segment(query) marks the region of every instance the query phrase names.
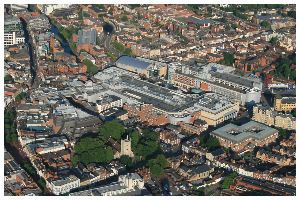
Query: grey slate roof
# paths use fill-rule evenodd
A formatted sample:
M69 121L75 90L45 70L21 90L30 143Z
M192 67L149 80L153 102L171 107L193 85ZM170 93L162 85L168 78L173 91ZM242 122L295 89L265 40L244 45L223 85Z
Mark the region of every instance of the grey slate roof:
M279 131L277 131L277 130L260 123L253 121L251 121L247 123L242 125L243 126L238 126L234 124L228 124L222 127L211 132L210 134L213 135L224 138L224 139L232 141L234 143L238 143L249 138L253 138L259 140L261 140Z

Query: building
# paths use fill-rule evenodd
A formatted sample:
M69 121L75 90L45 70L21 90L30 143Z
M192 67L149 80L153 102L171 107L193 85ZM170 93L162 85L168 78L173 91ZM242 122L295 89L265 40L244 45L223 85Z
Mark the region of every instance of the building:
M262 83L260 80L253 78L249 78L243 77L233 74L232 68L220 65L213 63L206 64L199 66L183 66L179 64L174 64L172 63L168 65L168 81L181 89L185 91L195 88L199 88L205 91L209 91L217 93L230 99L239 102L242 106L249 102L254 103L260 102Z
M59 9L69 8L70 6L70 4L50 4L44 5L46 4L42 4L38 5L39 9L45 14L47 15L51 14L54 10Z
M103 96L101 99L96 101L96 104L98 112L100 113L114 107L122 107L123 105L122 99L121 98L114 95L106 95L108 96Z
M256 103L260 102L262 86L262 82L255 79L251 79L227 73L213 72L215 73L211 73L211 78L207 80L203 81L208 85L209 91L210 91L223 95L231 99L237 100L241 105L244 105L249 102Z
M78 31L78 45L85 44L87 44L96 45L96 41L97 33L95 29L91 28L92 29L83 29Z
M124 69L128 71L143 75L148 78L151 77L165 77L167 74L167 64L165 63L160 62L144 58L138 57L136 58L128 56L121 56L115 63L118 68Z
M209 125L215 126L227 120L233 119L236 118L239 110L239 103L237 102L232 102L228 100L228 98L222 96L217 94L211 93L209 93L202 96L202 97L196 105L197 108L198 106L198 112L194 114L195 119L200 119L204 121Z
M274 105L275 111L279 111L290 112L294 109L296 109L296 97L284 97L276 96L274 101Z
M132 196L137 195L141 195L142 194L142 190L145 190L144 185L144 180L136 173L129 173L125 175L120 175L118 179L118 182L114 182L110 184L104 186L78 192L72 193L71 192L70 196L113 196L120 195L124 196L125 195L130 195Z
M30 16L27 20L27 26L30 31L46 32L50 30L51 28L51 26L49 20L46 15L42 14L41 15L35 16Z
M239 126L232 124L228 124L211 132L210 135L211 135L219 140L221 146L228 148L230 148L234 151L239 152L246 150L252 149L256 146L263 146L275 141L278 136L278 132L277 130L262 124L254 121L251 121L247 123Z
M209 166L210 165L205 164L188 166L184 164L178 168L179 173L184 177L190 182L197 181L207 178L214 170L214 168Z
M56 180L50 181L48 182L47 180L47 186L53 194L58 195L64 194L69 192L73 189L80 187L80 179L73 175L70 175L70 176Z
M5 47L25 42L24 31L23 33L22 25L20 19L14 16L11 16L5 15L4 24L4 45Z
M131 149L131 139L128 139L128 136L127 139L122 139L121 142L121 150L120 155L123 156L121 155L126 155L130 157L134 157L134 155Z
M93 48L96 44L97 33L96 29L92 28L88 29L83 29L78 31L77 48L77 52L81 52L79 51L83 50L89 53L91 52Z
M265 107L260 105L253 107L253 115L252 120L265 124L269 126L273 126L289 130L295 130L296 128L296 118L294 117L290 114L285 114L274 111L274 109Z

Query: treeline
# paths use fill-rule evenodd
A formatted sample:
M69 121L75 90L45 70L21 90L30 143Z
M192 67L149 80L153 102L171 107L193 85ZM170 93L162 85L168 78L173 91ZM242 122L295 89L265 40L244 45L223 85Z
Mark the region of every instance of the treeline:
M10 143L17 142L18 138L17 132L16 129L16 125L15 121L16 117L16 112L14 108L6 108L4 112L4 127L5 139L5 143Z

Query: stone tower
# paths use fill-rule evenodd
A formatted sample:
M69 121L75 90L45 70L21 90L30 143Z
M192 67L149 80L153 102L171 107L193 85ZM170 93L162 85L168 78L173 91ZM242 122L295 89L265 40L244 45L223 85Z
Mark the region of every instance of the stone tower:
M131 139L128 139L128 135L127 138L123 140L122 138L121 143L121 155L126 155L130 157L134 157L134 155L131 149Z

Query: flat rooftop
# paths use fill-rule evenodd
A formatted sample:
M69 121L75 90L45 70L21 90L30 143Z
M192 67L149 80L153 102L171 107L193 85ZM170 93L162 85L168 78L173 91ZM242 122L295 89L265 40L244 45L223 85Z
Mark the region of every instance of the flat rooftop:
M258 140L262 140L278 132L276 129L270 127L260 123L253 121L251 121L247 123L240 126L233 124L228 124L211 132L210 134L216 136L223 138L230 141L234 143L239 143L249 138L252 138Z

